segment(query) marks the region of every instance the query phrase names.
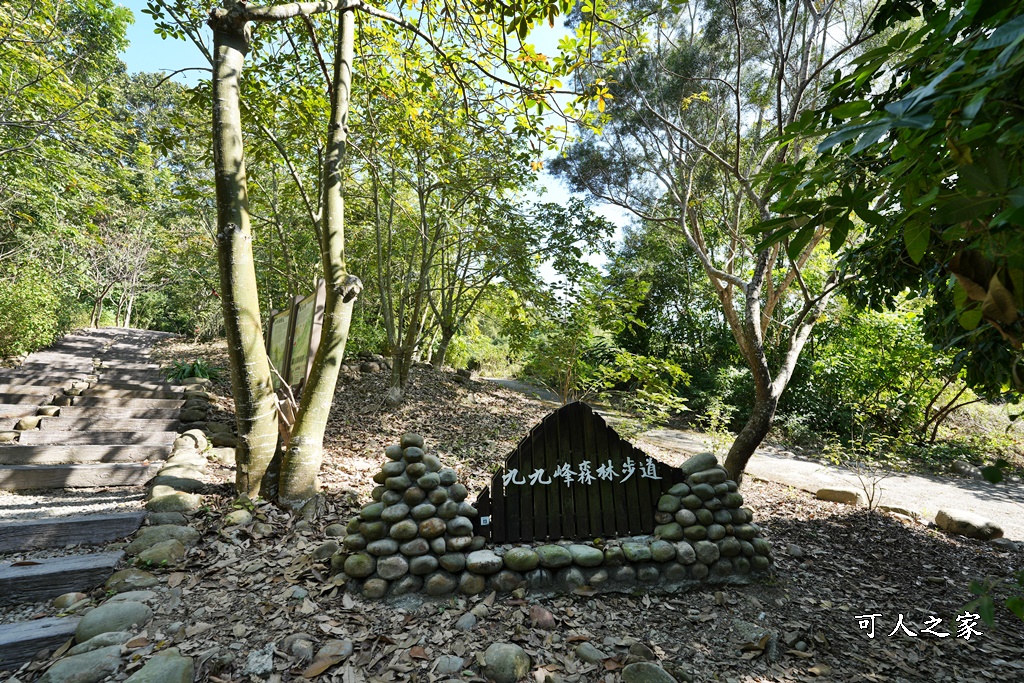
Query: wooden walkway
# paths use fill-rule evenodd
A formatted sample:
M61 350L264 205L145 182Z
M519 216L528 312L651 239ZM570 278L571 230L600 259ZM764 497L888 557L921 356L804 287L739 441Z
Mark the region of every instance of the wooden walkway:
M0 495L0 609L49 600L63 593L94 590L111 574L124 553L94 551L53 557L52 549L99 546L129 537L140 527L145 515L141 508L111 513L40 517L37 510L14 502L24 493L51 495L55 501L74 488L102 489L93 494L101 500L109 487L139 487L152 478L169 454L179 426L177 418L184 399L184 388L165 383L158 365L148 360L153 345L170 334L118 328L105 328L68 335L51 348L32 354L18 368L0 370L0 490L17 492ZM16 667L40 650L62 643L73 633L78 618L61 616L0 625L0 671ZM33 558L30 553L45 550L45 559ZM27 555L29 561L11 561Z

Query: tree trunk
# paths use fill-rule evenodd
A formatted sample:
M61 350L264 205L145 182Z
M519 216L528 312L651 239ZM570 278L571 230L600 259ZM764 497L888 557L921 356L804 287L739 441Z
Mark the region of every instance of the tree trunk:
M386 404L392 407L399 405L404 399L404 393L408 383L408 378L413 361L414 341L410 341L410 343L399 346L392 350L392 367L389 380L389 388L386 393L385 400Z
M240 116L240 78L249 44L249 25L231 13L219 20L210 19L214 37L213 101L213 142L217 212L217 242L222 304L236 413L238 440L236 452L236 491L254 498L260 494L264 475L275 453L277 441L277 404L263 338L247 199L247 185Z
M318 486L317 478L322 462L323 439L350 326L354 301L362 287L360 281L346 272L344 254L344 202L342 182L342 166L347 144L347 131L354 53L354 10L339 12L338 44L335 53L331 111L326 154L323 170L323 222L321 234L321 251L325 280L327 284L324 322L321 339L301 401L296 419L282 464L278 499L281 504L292 509L298 509L317 494Z
M455 333L456 330L442 327L440 341L431 358L431 364L435 371L440 371L444 363L449 345Z
M732 480L741 483L743 474L747 464L758 447L771 429L780 397L770 394L763 396L759 393L756 397L751 415L747 422L738 434L730 448L725 460L724 466Z

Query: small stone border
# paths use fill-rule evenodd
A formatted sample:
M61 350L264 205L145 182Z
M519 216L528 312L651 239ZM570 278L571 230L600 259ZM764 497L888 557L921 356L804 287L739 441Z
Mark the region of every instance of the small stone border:
M388 460L374 478L373 500L347 526L331 525L327 535L343 536L342 545L331 555L332 572L343 575L346 589L372 599L421 593L436 599L458 592L470 596L490 591L506 593L628 592L653 585L666 590L681 590L707 584L746 583L753 574L766 574L771 568L771 548L736 488L712 453L697 454L680 467L687 480L672 487L658 499L654 535L594 542L562 541L537 545L507 545L486 549L486 538L472 535L477 510L466 501L468 491L451 468L443 467L438 457L425 453L423 437L410 433L384 451Z

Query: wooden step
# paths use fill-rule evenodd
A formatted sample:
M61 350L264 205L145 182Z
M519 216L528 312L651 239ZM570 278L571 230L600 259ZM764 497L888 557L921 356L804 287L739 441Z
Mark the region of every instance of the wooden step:
M125 553L118 551L42 559L32 564L0 563L0 604L13 604L46 600L70 592L83 592L91 590L105 581L113 572Z
M82 395L104 395L100 392L150 392L155 391L176 394L167 398L183 396L183 392L191 388L184 385L176 385L164 382L149 382L143 383L121 382L105 382L97 381L90 384L89 388ZM113 397L120 394L114 393Z
M23 520L12 522L0 523L0 553L19 552L48 548L62 548L68 545L85 544L89 545L112 542L126 538L139 529L145 517L145 512L84 515Z
M31 660L41 649L54 649L74 636L80 617L50 617L46 618L0 625L0 671L10 671Z
M119 419L52 417L43 417L40 423L40 431L99 431L103 432L122 431L154 432L177 431L181 423L176 419Z
M162 445L19 445L0 445L0 465L46 465L66 463L104 463L152 461L165 459L169 454L169 449Z
M22 445L165 445L171 445L177 435L175 431L155 431L145 432L123 431L57 431L29 430L20 432L18 443Z
M32 405L37 406L49 403L57 394L63 392L54 392L52 391L48 394L22 394L6 392L0 392L0 404L9 405Z
M32 395L43 396L50 396L63 393L65 387L70 385L70 382L62 382L56 383L52 382L47 384L23 384L19 383L5 384L0 384L0 394Z
M103 362L98 369L98 372L153 372L158 373L161 369L160 364L148 363L138 363L118 361L112 362Z
M33 416L37 414L38 405L16 405L0 404L0 419L19 419L25 417Z
M90 407L103 407L141 409L179 409L184 405L184 400L180 398L156 398L142 397L138 398L122 397L88 396L82 396L73 398L73 406Z
M6 384L13 383L32 383L37 384L47 382L64 382L74 380L82 379L89 376L95 376L90 372L43 372L8 369L0 369L0 381Z
M163 465L162 463L144 464L138 463L68 464L58 465L0 466L0 490L52 489L67 488L99 488L125 486L141 486L154 477Z
M152 389L94 389L90 388L82 392L82 398L89 397L94 397L109 400L136 399L171 399L184 400L184 392L180 391L171 391Z
M111 419L115 418L130 419L176 419L181 411L176 408L123 408L88 406L68 406L61 408L60 416L70 418Z

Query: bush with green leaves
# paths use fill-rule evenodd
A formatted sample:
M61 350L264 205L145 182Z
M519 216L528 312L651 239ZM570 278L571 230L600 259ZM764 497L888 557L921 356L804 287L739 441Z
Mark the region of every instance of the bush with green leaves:
M0 357L27 353L50 344L69 327L74 307L64 300L52 276L41 267L30 262L9 264L0 270Z
M223 369L211 366L205 359L199 358L191 362L179 360L175 360L167 371L166 376L168 381L182 380L188 378L199 378L215 380L221 375Z

